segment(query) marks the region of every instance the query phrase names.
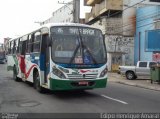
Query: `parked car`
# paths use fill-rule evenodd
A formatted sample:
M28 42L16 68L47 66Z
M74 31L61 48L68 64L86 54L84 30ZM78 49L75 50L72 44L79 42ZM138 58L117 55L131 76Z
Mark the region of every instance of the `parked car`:
M156 65L157 63L158 62L150 61L138 61L136 66L119 66L119 73L126 76L127 79L132 80L137 78L141 76L150 77L150 68L152 65Z

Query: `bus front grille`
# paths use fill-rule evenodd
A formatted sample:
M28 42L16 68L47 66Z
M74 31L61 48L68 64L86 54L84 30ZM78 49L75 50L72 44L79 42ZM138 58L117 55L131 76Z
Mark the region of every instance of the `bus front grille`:
M67 78L70 79L93 79L97 78L97 75L99 74L67 74Z

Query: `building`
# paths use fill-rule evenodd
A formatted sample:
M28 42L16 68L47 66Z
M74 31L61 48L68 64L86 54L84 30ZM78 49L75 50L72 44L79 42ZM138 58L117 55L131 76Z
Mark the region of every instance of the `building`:
M74 0L68 3L63 3L61 4L65 4L65 5L54 12L53 12L51 17L44 21L39 24L42 25L49 23L66 23L64 22L71 23L77 23L75 22L79 23L80 21L84 22L82 21L84 20L80 20L80 14L79 16L80 12L80 0Z
M4 51L4 44L0 43L0 52Z
M7 55L8 53L9 41L11 38L7 37L8 38L4 38L4 50Z
M128 35L124 36L123 33L123 0L86 0L85 3L87 5L92 6L92 8L91 12L86 14L85 21L86 23L99 28L103 31L103 34L105 34L105 38L106 46L108 54L108 67L109 71L117 71L119 65L132 65L134 62L133 58L134 54L134 41L133 34L135 33L132 33L132 35Z
M108 55L108 67L110 71L114 71L118 70L118 66L121 65L134 65L135 61L134 60L134 56L136 56L136 50L135 43L134 39L136 32L137 28L136 27L136 12L137 8L148 6L153 6L159 4L159 0L108 0L85 0L85 5L92 6L92 8L91 12L86 14L85 21L86 23L99 28L102 30L105 35L106 49L107 47Z
M135 43L135 63L140 60L145 61L143 60L153 61L151 60L160 61L160 26L160 6L156 5L157 6L153 5L155 6L148 6L142 7L137 9L137 13L136 18L137 16L136 25Z

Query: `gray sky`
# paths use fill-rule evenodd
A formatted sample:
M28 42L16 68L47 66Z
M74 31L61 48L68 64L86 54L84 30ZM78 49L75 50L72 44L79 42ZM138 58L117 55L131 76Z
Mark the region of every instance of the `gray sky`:
M40 25L33 22L37 21L43 21L51 17L52 13L64 5L60 4L58 4L58 1L61 1L68 2L72 0L2 0L0 2L0 42L2 44L4 36L5 37L14 37L25 34L32 31L30 30L38 27ZM83 0L81 0L81 7L83 10L83 11L81 10L81 17L84 17L84 11L87 10L87 9L82 6L82 4Z

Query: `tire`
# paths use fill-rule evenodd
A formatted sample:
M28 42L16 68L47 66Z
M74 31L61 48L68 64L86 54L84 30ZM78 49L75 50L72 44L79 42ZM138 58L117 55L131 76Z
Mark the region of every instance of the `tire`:
M133 73L135 72L130 71L126 73L126 77L128 80L132 80L136 78L135 74Z
M40 93L44 93L44 88L40 86L40 80L39 73L37 71L34 75L34 88Z

